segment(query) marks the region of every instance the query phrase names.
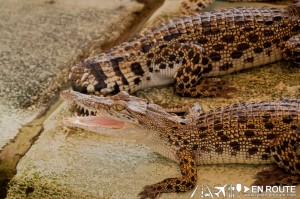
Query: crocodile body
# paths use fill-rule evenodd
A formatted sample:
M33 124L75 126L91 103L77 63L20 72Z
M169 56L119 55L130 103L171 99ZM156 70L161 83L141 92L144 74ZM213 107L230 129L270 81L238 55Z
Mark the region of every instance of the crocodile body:
M246 7L217 10L193 15L173 18L144 31L138 37L113 48L109 51L94 57L87 58L77 65L73 67L69 77L75 90L84 93L102 95L115 94L122 90L132 93L140 89L174 83L175 92L182 96L217 96L228 90L223 80L215 77L241 70L258 66L278 61L284 57L293 60L297 59L300 53L296 43L292 42L298 39L299 29L300 4L296 3L282 8L269 7L253 8Z
M182 176L178 178L169 178L159 183L150 186L146 186L140 194L141 198L154 198L160 193L186 191L190 189L196 184L197 174L196 165L233 163L256 164L274 163L276 167L272 170L257 173L256 185L289 184L296 184L300 182L300 160L299 147L300 139L300 100L285 99L278 102L250 102L231 105L211 110L205 113L198 104L194 105L187 116L183 117L165 112L162 107L151 103L123 92L111 97L99 97L83 94L73 91L64 91L60 94L64 99L95 113L118 121L134 123L145 130L145 134L139 141L147 145L162 155L179 163ZM98 132L102 132L108 127L92 126L84 122L80 117L66 119L64 123L69 126L74 126Z

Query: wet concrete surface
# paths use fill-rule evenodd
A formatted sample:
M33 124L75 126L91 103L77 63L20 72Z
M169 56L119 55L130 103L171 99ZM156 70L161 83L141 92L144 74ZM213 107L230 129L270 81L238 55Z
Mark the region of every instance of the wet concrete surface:
M152 184L169 177L177 177L180 173L178 165L154 152L149 148L136 142L135 138L139 136L140 129L130 125L123 131L124 135L121 137L101 135L101 133L93 133L78 129L64 127L61 122L62 118L72 114L64 102L58 101L54 106L53 110L42 116L46 121L35 124L37 128L42 128L39 137L20 161L17 167L17 173L10 183L7 198L118 198L138 198L137 195L145 185ZM180 98L173 94L172 87L154 88L139 92L136 95L158 103L169 103L187 104L197 101L201 103L205 110L241 101L277 100L283 97L300 98L300 87L299 68L289 68L286 62L276 63L230 75L224 76L237 90L230 99L220 98L208 98L200 99ZM240 165L209 165L198 167L198 186L207 185L211 187L215 185L234 184L241 183L249 187L254 180L253 176L266 166ZM62 56L58 65L62 66L74 59L85 43L97 38L101 41L99 34L105 35L110 34L109 27L114 23L118 24L119 16L112 17L113 21L108 21L95 13L96 18L104 19L98 23L108 26L108 30L104 28L92 30L84 34L84 38L96 34L97 36L86 40L82 39L81 47L75 46L75 53ZM156 23L162 17L177 15L178 1L169 0L153 15L148 24ZM160 198L190 198L193 190L185 193L162 194ZM241 6L245 4L233 4L225 2L218 2L208 8L211 9L223 7ZM22 104L15 100L17 94L12 94L10 98L4 98L10 103L9 107L16 103ZM131 9L127 1L118 1L125 5L128 13ZM27 110L29 115L33 115L32 110L37 115L38 109L32 108ZM44 74L39 69L36 75L28 78L32 80L39 77L38 73ZM193 198L201 198L201 192L199 188ZM70 6L71 1L55 1L66 5ZM88 53L95 54L100 50L96 47ZM11 87L7 86L12 90L18 88L18 82ZM82 5L78 2L74 9L79 9ZM71 45L74 41L66 41L67 45ZM94 9L102 10L101 4ZM39 1L38 6L43 7L42 1ZM63 48L58 48L59 52L64 52ZM86 4L94 5L92 0ZM271 198L289 198L287 197L267 197ZM66 81L64 73L62 83ZM297 185L297 193L300 193L300 189ZM54 34L55 30L51 29L50 33ZM34 43L35 39L28 43ZM45 51L41 51L44 57ZM11 69L16 70L17 66ZM74 28L79 24L74 24ZM23 48L17 52L22 52ZM42 99L38 97L36 101ZM14 114L10 117L14 119Z

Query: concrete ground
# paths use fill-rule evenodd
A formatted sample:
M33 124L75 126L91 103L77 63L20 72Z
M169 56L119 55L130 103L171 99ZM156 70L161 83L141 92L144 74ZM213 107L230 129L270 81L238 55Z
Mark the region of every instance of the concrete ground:
M101 46L111 35L113 41L130 25L125 23L124 17L131 19L133 13L142 8L141 4L128 0L119 0L107 1L102 0L76 1L61 0L51 1L18 1L0 0L0 26L6 28L0 29L0 49L6 52L4 56L0 56L0 66L5 75L0 78L0 93L3 109L8 114L1 114L0 132L10 130L11 134L4 133L2 141L2 146L6 145L0 154L10 154L8 148L14 144L7 142L16 135L16 129L40 113L42 102L50 99L65 82L68 70L64 67L68 66L78 59L102 51ZM180 172L178 165L154 152L149 148L138 143L133 139L139 136L139 129L130 125L122 132L115 132L123 136L108 136L76 129L71 129L63 126L61 122L63 117L72 114L64 103L57 101L50 110L33 121L32 125L27 126L29 132L35 132L29 127L38 127L37 136L32 136L36 141L21 159L17 166L17 173L9 184L7 198L11 199L20 198L103 198L118 199L137 198L137 194L142 190L143 186L155 183L166 178L179 176ZM300 69L294 68L288 68L286 63L281 62L246 71L224 77L238 90L231 99L218 98L214 99L182 99L173 94L171 87L149 89L145 91L138 92L138 96L146 98L151 101L162 103L187 103L198 101L202 104L205 110L218 106L240 101L276 100L283 97L300 98L300 80L299 75ZM253 181L253 176L266 166L240 165L210 165L198 167L198 185L210 186L240 183L249 187ZM176 15L179 1L167 0L163 6L153 15L148 24L152 24L163 16ZM162 194L160 198L191 198L193 190L185 193L175 194ZM238 5L225 2L216 2L210 9L220 7ZM201 191L199 187L193 198L201 198ZM59 85L53 86L51 78ZM297 186L298 198L300 193L300 187ZM34 95L44 89L41 95ZM267 197L271 198L289 198L287 197ZM44 93L53 93L48 96ZM40 103L31 103L36 100ZM85 48L85 52L80 51Z

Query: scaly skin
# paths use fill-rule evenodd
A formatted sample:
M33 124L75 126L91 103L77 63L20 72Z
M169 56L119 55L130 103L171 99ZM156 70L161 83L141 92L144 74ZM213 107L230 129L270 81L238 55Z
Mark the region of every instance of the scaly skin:
M300 31L299 24L299 2L283 8L262 7L258 8L234 8L210 11L194 15L173 18L142 32L138 37L113 48L109 51L94 57L87 58L73 68L70 77L74 90L84 93L100 95L115 94L122 90L132 93L140 89L174 83L175 92L182 96L196 97L201 96L221 96L230 90L223 80L215 77L245 69L263 65L277 61L283 58L294 60L299 57L299 45L289 40L298 40Z
M300 183L300 158L299 154L300 130L300 100L285 99L278 102L254 102L234 104L221 108L214 109L204 113L199 105L195 103L188 116L182 117L165 112L159 105L149 103L145 100L132 96L123 91L112 97L100 97L82 94L74 91L64 91L60 94L64 99L97 114L122 122L129 122L137 125L146 130L139 141L147 145L160 154L179 163L182 177L176 178L169 178L154 185L146 186L140 194L140 198L154 198L159 194L165 192L180 192L190 190L196 183L196 176L197 172L196 165L233 163L250 164L259 164L274 163L275 167L271 170L257 173L255 185L292 184ZM99 132L109 127L92 126L79 117L66 119L64 123L69 126L74 126Z

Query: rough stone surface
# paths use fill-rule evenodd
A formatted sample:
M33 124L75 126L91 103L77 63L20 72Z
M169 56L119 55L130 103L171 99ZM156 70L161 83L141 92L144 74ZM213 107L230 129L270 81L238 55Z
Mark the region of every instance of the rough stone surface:
M74 0L28 0L24 1L18 0L0 0L0 68L1 72L0 81L0 125L0 147L4 146L7 142L15 136L18 128L22 125L30 121L40 112L41 104L48 101L55 95L62 85L66 83L69 66L85 46L93 41L97 40L99 46L104 43L115 39L132 23L133 13L141 9L143 5L133 1L127 0L123 1L115 0L110 1L100 0L90 0L86 1Z

